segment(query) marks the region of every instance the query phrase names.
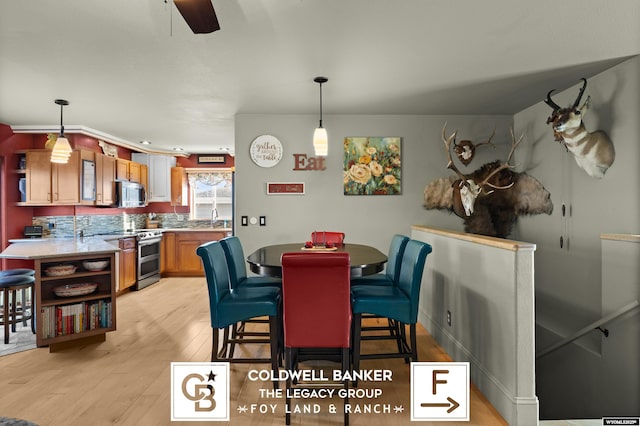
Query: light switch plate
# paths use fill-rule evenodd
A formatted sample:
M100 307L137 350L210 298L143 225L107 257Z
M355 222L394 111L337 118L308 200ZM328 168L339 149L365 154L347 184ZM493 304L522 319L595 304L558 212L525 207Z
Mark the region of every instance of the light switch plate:
M241 226L248 226L248 216L241 216Z
M260 216L259 218L259 222L260 226L266 226L266 216Z

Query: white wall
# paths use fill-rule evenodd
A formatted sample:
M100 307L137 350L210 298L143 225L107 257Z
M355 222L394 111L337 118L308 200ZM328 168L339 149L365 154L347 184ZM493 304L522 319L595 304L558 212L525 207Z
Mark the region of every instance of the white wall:
M312 136L318 117L314 115L238 115L236 119L236 214L237 224L236 233L242 240L246 254L263 245L287 242L306 241L313 230L340 230L346 232L346 241L370 244L386 253L392 235L398 233L409 234L411 225L422 224L458 230L463 230L462 221L452 214L440 211L428 211L423 208L423 191L427 183L436 178L447 176L452 173L446 169L445 153L440 134L446 120L449 132L458 129L460 138L483 140L489 136L494 126L498 129L494 141L500 146L494 150L489 148L480 151L478 159L471 163L472 170L481 165L484 159L494 159L508 147L512 118L507 116L381 116L325 115L322 120L329 134L329 154L324 171L294 171L293 153L313 155ZM343 139L347 136L400 136L402 140L402 194L395 196L343 196ZM276 136L283 143L284 155L280 163L272 168L260 168L251 161L248 152L252 140L263 133ZM306 195L266 195L265 184L270 181L281 182L306 182ZM239 218L244 215L257 217L265 214L268 226L239 226Z
M530 144L516 154L516 161L541 180L551 194L555 208L552 216L538 216L536 220L520 220L511 238L536 243L536 319L538 327L536 341L539 350L600 318L602 301L600 233L638 233L640 226L640 169L638 165L640 154L640 60L636 57L589 79L585 95L591 95L591 109L584 118L588 130L602 129L608 132L616 148L615 162L602 180L591 178L577 166L570 153L553 140L552 131L546 120L552 110L541 102L515 115L514 122L517 134L524 133ZM619 392L615 387L605 387L602 353L602 335L596 331L536 363L537 382L542 418L593 417L624 413L608 411L604 396ZM562 106L570 106L578 92L577 85L554 96L555 102ZM619 349L637 358L640 348L623 346ZM640 371L629 371L629 380L640 380ZM628 409L640 413L640 401ZM568 216L562 217L561 206L565 202ZM558 245L561 235L566 241L563 249Z

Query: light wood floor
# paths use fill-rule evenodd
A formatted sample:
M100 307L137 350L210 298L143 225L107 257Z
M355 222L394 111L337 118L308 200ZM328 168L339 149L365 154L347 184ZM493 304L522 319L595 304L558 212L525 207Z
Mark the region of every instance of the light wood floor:
M210 359L211 333L206 285L203 278L169 278L139 292L126 293L117 299L117 331L109 333L105 342L50 353L46 347L0 357L0 416L27 419L41 425L102 425L113 424L136 425L194 425L190 422L170 422L170 361L205 362ZM383 392L380 402L405 406L403 414L351 414L351 425L410 424L410 404L409 367L401 360L367 360L362 362L361 368L393 370L393 382L375 383ZM246 372L251 368L269 368L265 365L231 364L231 425L284 425L284 400L279 401L280 410L274 415L251 415L238 413L237 406L274 401L259 399L259 388L270 388L261 382L249 382ZM489 426L507 424L473 385L471 391L470 421L459 424ZM448 357L423 328L419 327L419 357L421 361L450 361ZM330 415L325 410L319 414L292 415L292 425L321 425L342 424L342 415ZM333 403L341 407L341 400L336 399ZM316 401L322 405L327 401Z

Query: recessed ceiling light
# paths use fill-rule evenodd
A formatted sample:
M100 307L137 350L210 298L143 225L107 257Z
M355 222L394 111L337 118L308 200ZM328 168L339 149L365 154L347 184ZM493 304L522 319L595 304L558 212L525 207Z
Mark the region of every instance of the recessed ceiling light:
M176 151L183 151L183 148L179 147L174 147L173 150Z
M151 143L151 142L147 140L144 140L140 141L141 144L146 145L150 145Z

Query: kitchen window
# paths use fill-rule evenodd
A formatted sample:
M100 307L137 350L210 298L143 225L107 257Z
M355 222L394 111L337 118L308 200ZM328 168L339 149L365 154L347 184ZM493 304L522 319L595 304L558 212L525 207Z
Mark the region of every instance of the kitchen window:
M189 190L190 220L211 220L212 222L226 220L231 221L233 217L233 176L232 171L219 169L204 171L200 169L197 171L187 171L187 175L189 183Z

